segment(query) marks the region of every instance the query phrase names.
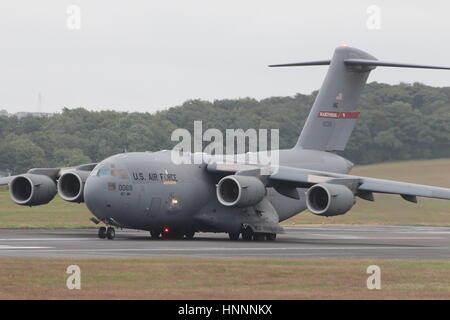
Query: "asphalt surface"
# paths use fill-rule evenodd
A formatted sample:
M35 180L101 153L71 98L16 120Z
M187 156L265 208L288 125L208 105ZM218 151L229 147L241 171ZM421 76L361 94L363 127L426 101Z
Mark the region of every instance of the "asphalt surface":
M115 240L98 239L96 230L91 229L81 230L76 229L40 230L0 229L0 257L91 258L146 258L167 256L174 257L230 257L285 258L294 259L317 258L358 258L433 259L450 260L450 228L446 227L365 226L302 226L300 227L286 227L286 234L280 234L275 242L263 242L229 241L227 234L198 233L193 240L150 240L148 232L124 230L116 230Z

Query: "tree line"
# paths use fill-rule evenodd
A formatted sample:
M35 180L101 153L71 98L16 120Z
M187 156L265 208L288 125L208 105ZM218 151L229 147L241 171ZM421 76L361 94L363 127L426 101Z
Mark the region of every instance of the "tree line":
M0 116L0 171L15 173L23 172L32 167L59 167L99 161L111 155L127 151L154 151L171 148L177 143L170 140L172 131L178 128L185 128L192 132L195 120L203 120L203 129L216 128L225 133L225 129L250 128L280 129L280 148L289 148L294 145L316 96L317 91L307 95L299 94L289 97L272 97L260 100L249 98L216 100L211 102L200 100L190 100L179 106L154 113L103 111L89 111L83 108L71 109L64 108L61 113L48 117L29 116L21 118L14 116ZM450 87L438 88L427 86L419 83L391 85L374 82L366 86L359 102L358 110L361 114L346 150L340 154L357 164L365 164L385 161L450 157Z

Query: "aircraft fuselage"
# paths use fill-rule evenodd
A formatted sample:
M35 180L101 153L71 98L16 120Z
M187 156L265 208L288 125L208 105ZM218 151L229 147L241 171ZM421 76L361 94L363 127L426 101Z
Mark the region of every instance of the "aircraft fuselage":
M183 231L226 232L238 232L249 213L246 208L225 207L217 201L215 186L221 177L206 172L206 164L186 164L176 165L171 160L170 151L142 152L118 154L108 158L98 164L87 179L84 190L84 197L86 205L96 218L109 224L127 228L146 230L159 230L167 228ZM352 166L350 162L339 156L332 153L308 150L280 150L279 157L280 165L341 173L348 173ZM300 200L293 199L280 194L272 188L268 188L268 199L276 210L281 222L305 210L305 189L299 189Z

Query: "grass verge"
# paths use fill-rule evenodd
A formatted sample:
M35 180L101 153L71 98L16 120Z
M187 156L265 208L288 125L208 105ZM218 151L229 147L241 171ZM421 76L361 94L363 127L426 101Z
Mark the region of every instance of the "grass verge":
M450 261L359 260L317 259L312 260L252 259L201 259L179 258L131 259L52 259L26 258L0 258L0 299L247 299L450 299ZM67 290L66 285L67 276L66 268L74 263L81 268L81 290ZM375 264L381 268L381 290L368 290L366 286L367 277L366 270L368 266Z

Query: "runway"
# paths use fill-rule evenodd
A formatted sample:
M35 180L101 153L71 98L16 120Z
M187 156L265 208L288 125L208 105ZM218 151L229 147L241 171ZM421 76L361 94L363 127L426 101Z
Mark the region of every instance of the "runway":
M286 233L279 235L275 242L263 242L229 241L227 234L198 233L193 240L150 240L148 233L142 231L116 230L116 238L113 240L97 239L97 229L61 229L57 230L31 229L26 230L16 229L0 229L0 257L84 258L129 258L174 257L188 257L209 258L213 257L258 258L283 258L294 259L317 258L359 258L404 259L423 259L450 260L450 227L416 227L394 226L302 226L300 227L285 227Z

